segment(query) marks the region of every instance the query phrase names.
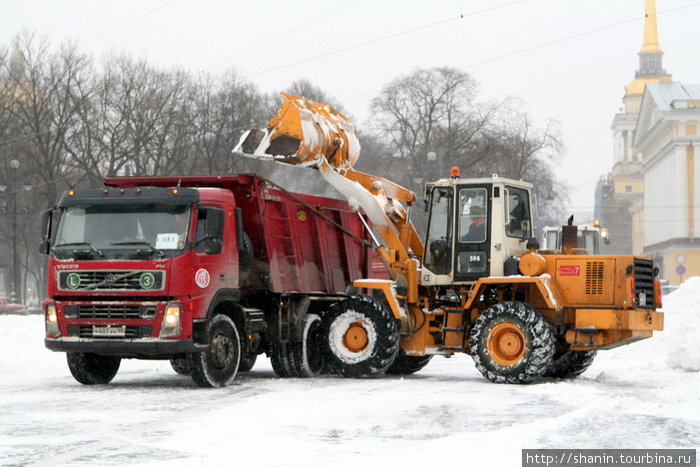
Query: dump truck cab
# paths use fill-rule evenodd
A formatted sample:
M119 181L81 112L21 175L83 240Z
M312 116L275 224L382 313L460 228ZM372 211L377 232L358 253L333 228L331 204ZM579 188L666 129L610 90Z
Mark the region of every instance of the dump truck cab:
M503 178L496 175L490 178L462 179L457 176L427 184L425 191L429 220L421 283L426 286L439 285L450 285L473 282L483 277L502 276L506 273L506 263L509 258L526 252L528 239L532 238L534 225L532 183Z

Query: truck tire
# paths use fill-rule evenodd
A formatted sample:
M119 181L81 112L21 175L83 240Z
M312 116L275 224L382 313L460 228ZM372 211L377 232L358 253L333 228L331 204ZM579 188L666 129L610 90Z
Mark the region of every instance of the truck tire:
M530 305L520 302L501 302L485 310L475 321L470 334L470 348L472 357L478 370L490 381L500 383L523 384L530 383L543 374L552 363L554 354L554 339L552 327L538 311Z
M209 347L201 352L188 353L188 361L191 368L191 376L195 383L202 387L224 387L233 381L237 373L240 357L240 337L235 324L227 315L219 314L214 316L208 324Z
M176 373L180 375L186 376L190 376L191 372L191 368L187 358L183 357L184 358L171 358L170 361L171 366Z
M73 377L79 382L86 385L107 384L114 378L118 371L121 359L119 357L96 355L98 354L75 352L67 352L67 359L68 366Z
M561 338L557 340L555 354L552 363L543 374L547 377L566 379L572 379L579 376L588 369L597 354L597 350L578 351L570 350L568 344Z
M406 355L404 350L401 348L393 364L386 370L386 374L395 375L406 375L418 372L428 364L432 358L432 355L416 356L410 356Z
M371 377L383 374L395 360L399 350L400 331L398 322L390 311L380 303L367 296L354 296L333 304L323 317L318 335L320 351L331 372L346 377Z
M246 356L241 358L239 365L238 372L247 372L251 370L254 366L257 359L257 354L253 353L250 353Z
M317 335L321 324L321 317L315 314L307 314L303 323L303 333L302 342L296 342L288 344L290 364L296 376L303 377L312 377L320 375L323 372L325 364L318 345Z
M290 361L288 347L288 343L275 342L270 346L269 356L273 370L278 377L288 377L297 376L295 373Z

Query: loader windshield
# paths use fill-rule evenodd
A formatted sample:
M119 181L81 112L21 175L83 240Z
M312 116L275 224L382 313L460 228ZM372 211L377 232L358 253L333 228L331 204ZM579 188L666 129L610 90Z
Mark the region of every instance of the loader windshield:
M430 215L424 265L436 274L449 274L451 271L452 247L452 221L453 189L448 187L435 187L431 192Z
M185 249L190 221L190 207L183 205L142 204L129 206L121 205L92 205L67 207L62 211L52 252L58 258L69 258L81 256L85 259L102 259L150 257L171 257L181 253Z

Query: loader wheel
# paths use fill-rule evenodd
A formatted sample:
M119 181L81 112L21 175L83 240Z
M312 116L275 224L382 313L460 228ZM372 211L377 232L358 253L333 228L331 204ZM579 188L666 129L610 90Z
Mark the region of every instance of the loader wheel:
M191 368L191 376L195 383L202 387L222 387L232 382L236 376L239 365L240 355L240 338L235 324L227 315L217 314L208 324L209 345L207 349L201 352L188 353L188 362Z
M257 354L251 353L246 356L241 358L239 365L238 372L247 372L251 370L254 366L257 359Z
M188 376L191 374L191 368L189 364L188 360L185 356L184 358L171 358L170 361L171 366L175 372L179 374L179 375Z
M269 352L269 356L273 370L278 377L287 377L296 376L296 375L290 361L288 347L287 343L276 342L271 345Z
M398 322L390 311L380 303L367 296L354 296L333 304L322 319L318 335L320 351L330 371L345 377L370 377L382 374L392 365L398 353L400 333Z
M520 302L503 302L494 305L483 312L475 321L470 334L470 348L472 357L478 369L488 380L499 383L526 384L541 376L552 364L554 353L554 338L551 326L539 312L530 305Z
M70 352L67 355L67 362L71 373L76 380L81 383L86 385L107 384L114 378L118 371L121 359L119 357L105 356L90 353Z
M404 350L401 348L394 362L386 371L387 374L396 375L406 375L416 373L426 366L432 358L432 355L418 356L410 356L406 355Z
M563 338L558 338L556 344L556 351L552 362L545 372L543 376L565 379L572 379L577 377L587 370L592 363L597 353L597 350L578 351L569 350L569 345L565 342Z
M317 376L323 372L324 368L324 361L319 349L317 337L321 322L320 316L313 314L307 314L304 320L303 335L302 342L295 342L288 344L290 364L296 377L312 377Z

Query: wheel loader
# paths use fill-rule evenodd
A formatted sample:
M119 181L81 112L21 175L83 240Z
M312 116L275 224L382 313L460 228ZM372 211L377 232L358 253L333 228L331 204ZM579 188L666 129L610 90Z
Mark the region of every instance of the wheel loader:
M386 179L352 169L361 149L353 123L332 107L282 93L283 103L266 128L247 131L233 151L234 155L260 158L313 170L339 191L360 217L389 273L389 280L356 279L345 300L335 301L322 314L315 347L331 372L350 377L366 377L381 374L410 374L422 369L435 354L448 357L461 352L470 354L483 377L498 383L530 383L543 377L570 378L580 375L591 364L598 350L609 349L653 336L653 331L664 329L657 269L650 258L635 256L613 256L570 254L577 236L573 233L573 245L541 254L534 234L533 184L501 177L463 178L455 167L448 177L425 184L428 225L424 243L410 220L417 203L416 194Z

